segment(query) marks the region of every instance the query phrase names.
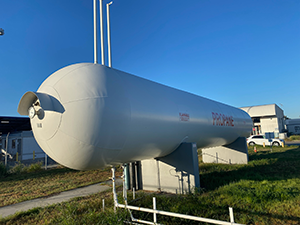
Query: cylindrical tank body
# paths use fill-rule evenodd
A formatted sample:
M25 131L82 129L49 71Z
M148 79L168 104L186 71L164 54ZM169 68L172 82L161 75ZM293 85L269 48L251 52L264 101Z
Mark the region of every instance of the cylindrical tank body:
M164 156L170 154L183 142L196 142L199 148L219 146L232 143L239 137L248 137L252 127L252 121L248 114L242 110L154 82L114 69L97 64L87 63L82 63L68 66L57 71L47 78L36 92L26 92L19 103L18 112L22 115L28 115L28 108L35 109L30 115L33 132L38 143L49 156L61 164L71 168L82 170L100 168L105 166Z

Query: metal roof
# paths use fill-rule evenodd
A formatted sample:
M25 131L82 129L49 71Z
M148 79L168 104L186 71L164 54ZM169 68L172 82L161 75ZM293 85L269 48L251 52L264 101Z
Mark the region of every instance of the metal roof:
M0 135L3 134L5 134L9 132L24 131L31 130L31 128L30 119L25 117L14 117L0 116Z

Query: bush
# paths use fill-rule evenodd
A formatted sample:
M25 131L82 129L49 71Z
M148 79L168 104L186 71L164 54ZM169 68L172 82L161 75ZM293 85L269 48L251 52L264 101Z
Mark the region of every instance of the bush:
M25 168L24 164L23 164L19 162L17 162L16 165L11 168L9 172L13 174L19 174L23 172L24 172L24 168Z
M293 135L288 138L292 141L296 140L300 140L300 135Z
M19 162L17 162L17 164L13 167L11 168L9 172L12 174L16 174L27 173L36 172L42 170L42 162L40 162L26 166L23 164Z
M35 172L43 170L42 169L42 162L37 162L39 163L32 164L27 167L27 172Z
M0 163L0 177L3 177L8 175L8 171L5 165L1 162Z

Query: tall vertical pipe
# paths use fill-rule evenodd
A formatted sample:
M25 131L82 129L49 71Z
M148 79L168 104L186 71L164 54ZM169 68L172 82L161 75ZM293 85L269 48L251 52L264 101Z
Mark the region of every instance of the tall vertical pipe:
M98 59L97 57L98 53L97 40L97 0L94 0L93 8L94 16L94 63L96 64L98 63Z
M110 40L111 42L110 37L110 19L109 10L109 6L114 2L111 2L106 5L107 7L107 28L108 44L108 57L109 67L113 66L111 64L111 45Z
M104 45L103 30L103 6L102 8L103 4L103 0L99 0L100 17L100 27L101 43L101 61L103 66L105 64L104 51Z

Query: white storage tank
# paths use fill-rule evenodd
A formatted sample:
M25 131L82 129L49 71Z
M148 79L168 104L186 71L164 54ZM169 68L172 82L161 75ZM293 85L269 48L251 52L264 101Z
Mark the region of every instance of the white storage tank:
M110 165L164 156L169 154L173 151L183 142L196 142L199 148L219 146L234 142L239 137L249 137L252 127L252 121L249 115L243 110L182 91L98 64L86 63L81 63L62 68L47 78L36 92L26 92L19 103L18 112L22 115L30 115L34 135L38 143L47 154L56 161L68 167L81 170L101 168Z

